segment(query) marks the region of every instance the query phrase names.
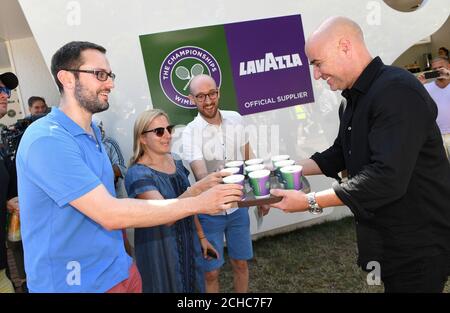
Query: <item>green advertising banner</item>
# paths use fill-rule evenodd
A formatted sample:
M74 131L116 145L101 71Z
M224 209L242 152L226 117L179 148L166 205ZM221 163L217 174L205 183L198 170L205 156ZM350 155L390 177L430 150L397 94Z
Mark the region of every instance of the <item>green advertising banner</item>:
M223 26L211 26L199 28L139 36L151 95L154 108L159 108L168 113L172 123L180 125L185 125L193 120L197 114L196 107L192 105L187 97L189 93L188 85L192 77L200 73L208 74L214 77L221 91L220 105L221 109L237 111L236 99Z

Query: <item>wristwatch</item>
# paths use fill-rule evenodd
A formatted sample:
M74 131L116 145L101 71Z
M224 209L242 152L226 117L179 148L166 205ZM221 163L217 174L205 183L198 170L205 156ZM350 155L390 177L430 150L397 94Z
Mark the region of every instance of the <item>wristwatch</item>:
M309 212L316 215L319 214L320 214L324 211L323 210L318 204L316 201L315 194L315 192L313 192L306 194L306 195L309 206Z

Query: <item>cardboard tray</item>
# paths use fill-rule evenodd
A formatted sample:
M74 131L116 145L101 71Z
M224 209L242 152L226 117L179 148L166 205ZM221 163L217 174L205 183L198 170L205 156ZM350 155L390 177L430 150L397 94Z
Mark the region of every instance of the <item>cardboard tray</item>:
M256 199L253 193L252 189L249 185L246 178L245 187L246 192L245 195L245 200L240 201L236 202L238 207L247 207L271 204L281 201L283 197L276 197L271 195L268 198ZM270 179L272 189L284 189L283 184L279 182L277 176L271 176ZM301 179L302 180L303 186L302 191L306 193L310 193L310 185L307 179L303 175Z

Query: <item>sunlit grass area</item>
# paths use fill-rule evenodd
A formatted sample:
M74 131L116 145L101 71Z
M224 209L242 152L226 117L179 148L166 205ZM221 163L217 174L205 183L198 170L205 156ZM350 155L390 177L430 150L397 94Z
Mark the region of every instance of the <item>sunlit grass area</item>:
M286 292L291 293L295 292L310 293L376 293L385 291L383 286L370 286L367 282L367 273L358 268L356 264L357 253L354 220L351 216L338 221L329 222L301 229L288 233L260 239L254 242L254 259L249 262L250 274L250 292ZM222 292L233 292L231 266L227 261L220 275ZM446 284L445 292L450 292L450 283Z

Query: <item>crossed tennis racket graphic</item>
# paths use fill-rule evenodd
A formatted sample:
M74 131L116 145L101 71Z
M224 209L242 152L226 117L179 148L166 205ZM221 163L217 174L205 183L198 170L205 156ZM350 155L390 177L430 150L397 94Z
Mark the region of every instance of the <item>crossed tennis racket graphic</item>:
M198 75L203 74L204 70L203 66L199 63L195 63L191 68L190 71L184 66L180 66L176 68L175 73L178 78L182 80L189 80L183 89L184 92L186 90L190 83L193 78Z

